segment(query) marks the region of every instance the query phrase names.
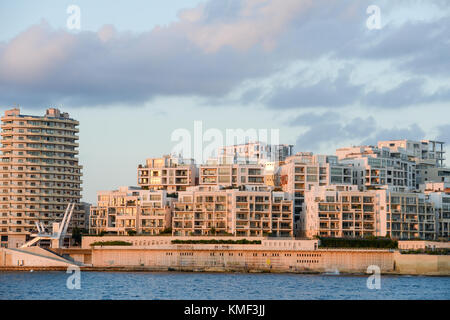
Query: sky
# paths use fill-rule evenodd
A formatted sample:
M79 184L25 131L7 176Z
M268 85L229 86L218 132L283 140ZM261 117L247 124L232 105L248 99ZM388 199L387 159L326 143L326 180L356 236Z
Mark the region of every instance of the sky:
M82 1L33 1L18 0L0 2L0 112L19 105L23 114L43 115L48 107L58 107L80 122L80 162L83 167L83 200L95 203L97 191L115 189L121 185L137 185L137 166L148 158L170 153L174 149L173 133L183 128L194 136L195 121L201 121L203 132L214 129L224 133L229 129L278 130L280 143L294 144L294 151L334 154L336 148L354 145L376 144L377 140L400 139L438 139L450 143L450 3L446 1L399 0L395 1L260 0ZM74 11L67 11L73 4L79 8L79 29L69 28L74 25ZM376 16L371 6L380 9Z

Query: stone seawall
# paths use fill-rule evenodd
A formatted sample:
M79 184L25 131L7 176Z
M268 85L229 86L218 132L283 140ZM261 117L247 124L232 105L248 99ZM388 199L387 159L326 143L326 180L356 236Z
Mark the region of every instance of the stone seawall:
M450 275L450 255L438 255L416 254L400 254L399 252L395 252L394 257L395 264L395 268L400 274L423 275L443 275L447 276Z
M292 250L258 249L242 246L215 246L215 248L207 248L199 246L189 246L185 245L180 247L164 248L115 247L94 247L92 254L92 266L101 268L116 267L130 268L137 267L152 269L159 269L185 271L216 271L273 272L322 273L328 272L335 273L365 273L370 265L379 266L382 272L389 273L394 272L394 263L393 252L386 250L306 250Z

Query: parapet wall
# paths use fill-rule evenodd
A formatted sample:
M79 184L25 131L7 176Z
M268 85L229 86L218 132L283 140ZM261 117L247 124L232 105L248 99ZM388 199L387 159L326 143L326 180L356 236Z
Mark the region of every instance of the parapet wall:
M261 244L257 247L264 247L277 248L281 250L290 249L314 250L318 248L319 240L298 240L291 238L279 238L257 237L245 237L223 236L184 236L186 237L178 236L100 236L90 236L82 238L82 249L90 249L92 244L96 242L122 241L131 243L133 247L138 247L155 248L153 247L172 245L172 240L229 240L236 241L238 240L261 241Z

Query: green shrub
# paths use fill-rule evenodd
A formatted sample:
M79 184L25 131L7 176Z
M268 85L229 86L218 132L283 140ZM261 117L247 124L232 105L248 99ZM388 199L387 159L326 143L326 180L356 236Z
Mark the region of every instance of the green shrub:
M131 246L132 244L132 243L124 241L99 241L92 243L89 245L94 246Z
M261 244L261 240L249 240L245 239L235 240L226 240L222 239L218 240L217 239L193 240L183 240L175 239L177 240L172 240L172 244Z
M319 237L320 243L319 247L322 248L378 248L393 249L398 248L398 242L394 240L387 238L377 238L373 237L367 238L331 238Z
M135 230L129 229L131 230L127 230L127 234L130 236L133 236L137 234L137 231Z
M162 230L159 234L161 235L166 234L172 234L172 228L168 227L170 228L166 228Z
M401 254L419 254L438 255L450 255L450 249L444 248L440 249L436 249L434 250L428 249L409 250L407 250L401 251Z

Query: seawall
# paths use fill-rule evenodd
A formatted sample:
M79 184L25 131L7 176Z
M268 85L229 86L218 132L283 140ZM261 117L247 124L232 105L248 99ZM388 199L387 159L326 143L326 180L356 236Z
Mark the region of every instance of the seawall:
M242 272L285 272L308 273L365 273L369 266L376 265L380 267L381 271L387 273L394 272L394 265L393 252L385 250L299 250L272 248L261 248L256 245L175 245L164 247L154 248L113 246L107 247L94 247L92 251L92 266L101 268L116 267L129 268L138 267L156 270L203 271Z
M194 238L157 237L84 237L82 248L55 249L56 256L42 249L0 249L0 270L62 270L75 263L81 266L83 271L173 271L206 272L248 272L362 274L366 273L369 266L378 266L382 274L437 275L450 275L450 255L402 254L398 250L384 249L320 249L316 240L271 239L261 238L261 244L206 244L172 243L172 240L190 240ZM116 241L119 240L130 242L129 246L99 245L92 246L93 242Z

